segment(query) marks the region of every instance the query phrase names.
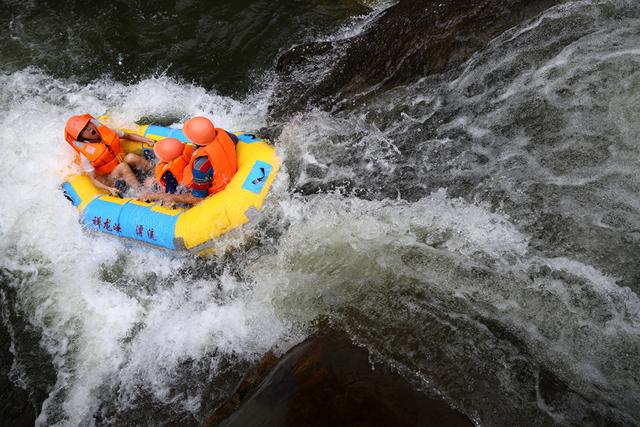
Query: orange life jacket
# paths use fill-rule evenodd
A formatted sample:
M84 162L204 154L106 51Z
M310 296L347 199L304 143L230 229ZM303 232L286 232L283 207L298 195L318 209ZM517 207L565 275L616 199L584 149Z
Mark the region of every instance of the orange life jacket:
M234 142L224 129L218 128L215 140L205 146L199 148L193 153L188 166L184 169L183 182L188 188L192 188L193 184L193 165L195 160L199 157L207 156L213 167L214 174L212 183L208 190L209 196L224 189L231 180L237 170L236 149Z
M84 142L73 140L68 134L66 137L67 142L80 154L84 155L90 162L95 169L95 175L105 175L110 173L122 160L124 156L120 143L120 138L116 132L94 119L91 121L96 125L101 138L100 142Z
M179 157L169 162L160 161L156 166L155 171L156 180L166 189L166 181L164 178L165 172L171 172L179 184L182 183L184 170L189 164L192 156L195 150L193 146L186 144L185 145L183 153Z

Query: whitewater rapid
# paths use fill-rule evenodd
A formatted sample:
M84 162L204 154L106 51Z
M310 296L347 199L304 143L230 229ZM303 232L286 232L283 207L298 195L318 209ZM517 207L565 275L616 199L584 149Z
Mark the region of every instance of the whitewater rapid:
M39 425L117 424L128 421L116 413L161 407L203 419L207 404L223 400L247 367L271 349L280 354L312 333L318 319L327 319L369 350L373 361L391 364L422 391L442 397L482 425L613 423L632 426L640 421L640 305L634 247L640 227L638 81L640 7L625 1L576 1L552 9L537 18L503 34L451 74L427 77L370 98L367 104L334 114L312 109L283 122L274 142L285 163L261 217L254 223L219 240L220 257L207 260L153 250L81 230L77 211L59 191L67 165L74 157L61 136L67 116L78 113L109 114L117 126L126 126L141 117L176 123L192 115L208 115L222 128L252 131L269 125L267 114L271 93L268 86L239 101L162 75L126 85L105 77L85 86L32 68L0 75L0 146L5 157L0 173L0 266L7 281L0 295L4 310L18 313L39 332L42 353L55 369L55 382L38 420ZM18 362L13 369L14 378L29 380Z
M82 88L72 82L54 79L34 69L1 76L3 115L0 121L0 137L9 167L1 169L1 179L9 184L0 196L0 266L14 277L18 300L12 301L43 334L42 345L53 361L57 374L57 381L39 420L43 425L59 422L78 424L87 422L99 405L99 389L112 382L117 383L123 396L133 394L139 383L160 399L176 399L166 394L176 367L187 358L199 359L212 352L222 355L231 354L251 360L271 348L283 333L283 328L270 307L231 297L242 292L242 286L230 274L222 274L213 280L200 279L187 273L197 260L134 246L83 231L79 225L77 212L60 192L66 166L74 157L60 136L69 114L88 112L97 115L107 111L120 127L132 123L126 119L148 115L156 117L181 117L205 114L215 118L217 125L231 129L256 129L262 125L260 103L240 103L208 93L200 88L177 83L164 78L146 80L129 87L105 80Z

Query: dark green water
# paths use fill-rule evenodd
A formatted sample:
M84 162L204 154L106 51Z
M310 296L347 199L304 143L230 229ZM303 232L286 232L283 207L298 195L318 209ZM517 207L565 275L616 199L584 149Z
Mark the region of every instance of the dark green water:
M29 66L36 66L53 75L65 78L72 77L84 82L106 75L123 82L134 82L146 77L162 74L217 90L224 94L243 93L266 71L270 71L278 55L295 44L329 35L353 16L365 13L369 10L356 0L232 1L203 2L179 1L149 1L107 2L75 1L66 2L62 8L58 2L39 1L33 2L3 1L0 7L0 52L2 70L13 71Z

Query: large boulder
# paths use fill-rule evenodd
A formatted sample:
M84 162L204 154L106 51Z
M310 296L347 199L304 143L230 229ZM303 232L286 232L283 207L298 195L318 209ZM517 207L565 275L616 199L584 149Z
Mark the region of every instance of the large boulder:
M383 425L404 426L473 426L466 416L451 408L442 400L429 397L399 375L383 365L372 363L366 350L353 344L344 333L329 331L312 337L292 349L278 363L271 354L254 370L249 373L234 395L211 416L205 425L238 426L334 426L338 425L361 426ZM265 369L269 374L251 391L251 384Z

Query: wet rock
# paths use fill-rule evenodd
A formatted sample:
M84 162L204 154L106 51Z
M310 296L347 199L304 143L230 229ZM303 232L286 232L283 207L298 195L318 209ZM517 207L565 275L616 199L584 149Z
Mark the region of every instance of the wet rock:
M401 376L378 364L373 366L365 349L353 345L345 334L331 331L311 338L289 351L258 385L253 393L249 393L252 383L269 367L276 363L272 356L263 361L258 369L248 374L232 397L213 414L209 418L205 425L238 426L260 425L265 426L322 426L333 425L367 426L376 425L411 426L473 426L469 419L440 400L430 398L417 390ZM228 415L239 403L239 408L229 416Z
M233 414L247 397L251 394L260 383L278 363L278 359L274 353L268 352L260 362L246 372L240 383L236 388L231 397L220 406L208 417L206 425L212 426L216 425Z
M438 73L463 62L495 37L516 24L534 16L561 0L402 0L389 8L366 30L357 36L344 40L306 44L294 47L280 57L277 66L280 82L271 111L272 119L281 118L314 105L329 109L359 101L369 93L414 81L429 74Z

